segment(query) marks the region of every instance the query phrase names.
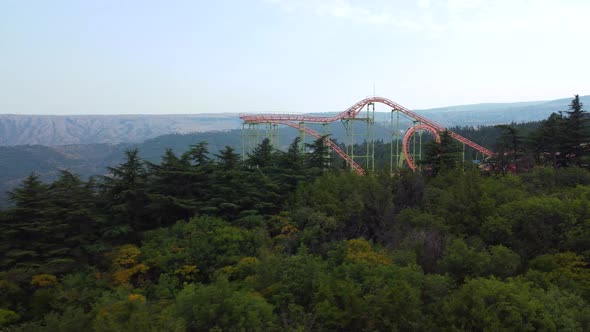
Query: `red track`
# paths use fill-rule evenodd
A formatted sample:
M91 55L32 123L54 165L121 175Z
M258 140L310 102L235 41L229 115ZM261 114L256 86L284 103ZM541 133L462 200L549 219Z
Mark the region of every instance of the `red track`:
M328 138L324 138L324 142L334 151L348 163L359 175L365 175L365 170L341 149L338 145ZM282 120L268 120L264 123L269 123L286 125L295 128L299 129L300 127L298 123ZM306 127L302 127L301 129L317 139L319 139L323 136L311 128Z
M363 108L365 106L372 103L381 103L391 107L396 110L438 131L445 131L444 127L402 106L388 99L381 97L369 97L358 102L346 110L331 117L290 114L271 114L245 115L240 117L245 123L270 123L287 125L295 128L299 128L298 123L302 122L319 123L328 123L338 121L344 119L351 119L356 118ZM492 156L493 152L470 140L460 135L450 131L451 136L458 141L466 145L487 156ZM333 142L326 138L326 143L338 154L350 164L354 168L356 172L362 175L366 172L349 156ZM305 132L317 138L322 136L310 128L304 127Z
M417 167L414 162L412 156L410 152L411 148L410 147L411 141L410 139L413 133L420 130L424 130L428 131L432 133L436 141L440 143L441 140L437 130L430 126L423 124L418 124L420 125L413 126L408 130L404 136L402 144L404 156L407 164L409 168L415 171Z

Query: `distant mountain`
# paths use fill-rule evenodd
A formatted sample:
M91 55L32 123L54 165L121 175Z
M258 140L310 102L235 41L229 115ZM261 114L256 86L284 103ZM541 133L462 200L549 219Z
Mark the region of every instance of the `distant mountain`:
M164 115L86 115L64 116L20 115L0 115L0 146L39 144L49 146L75 144L84 144L107 143L111 144L126 143L139 143L163 135L178 133L182 134L212 131L222 131L239 128L241 124L238 114L224 114ZM472 126L516 122L536 121L546 118L550 113L566 109L572 98L565 98L551 101L522 102L514 103L493 103L457 106L420 110L416 111L445 126ZM389 113L377 113L377 121L383 123L389 121ZM581 101L586 104L586 108L590 107L590 96L582 96Z
M153 162L159 162L166 149L171 147L178 155L187 150L190 145L202 141L208 141L211 154L215 154L226 145L233 146L240 154L242 147L242 131L238 129L184 134L167 134L136 143L105 144L107 143L50 145L61 140L57 137L47 134L45 141L34 138L35 132L44 132L36 126L32 116L31 128L22 129L33 137L32 141L45 143L43 144L6 146L10 135L6 130L7 126L0 126L0 136L5 147L0 145L0 206L6 204L4 193L34 171L47 181L54 180L60 169L69 169L86 178L93 175L105 175L108 167L122 162L125 149L138 148L143 159ZM416 111L446 126L492 124L511 122L522 122L544 119L552 112L566 109L570 99L564 99L556 101L501 104L487 104L471 105ZM96 122L88 127L98 128L106 123L117 123L118 129L109 131L105 128L100 135L96 129L93 135L83 135L81 130L66 137L70 140L92 141L91 136L105 141L108 133L117 133L120 140L126 139L122 128L126 122L130 133L140 133L139 129L142 125L164 131L164 127L168 126L169 130L180 131L181 124L193 123L203 130L210 130L215 127L238 127L240 123L238 115L223 114L225 115L177 116L116 116L109 120L107 116L88 116L87 120L94 117ZM375 138L386 141L390 140L389 114L379 113L377 117L378 123L375 129ZM285 148L299 132L292 128L282 128L280 132L280 148ZM341 123L337 122L328 126L333 139L342 143L345 138L345 132ZM76 117L71 121L66 117L38 117L44 121L68 123L74 128L74 123L82 123L83 116ZM358 123L355 131L357 143L364 141L362 124ZM479 134L478 143L490 147L495 137L483 137ZM19 123L26 128L25 116L0 116L0 121L14 117L23 117ZM590 96L584 96L581 101L590 106ZM12 141L26 140L25 133L20 133L20 138ZM46 133L58 133L57 129L53 131L47 129ZM410 123L404 123L401 127L406 128ZM315 126L316 131L321 131L321 127ZM469 122L475 116L474 123ZM142 135L137 134L137 139Z
M157 163L167 148L171 148L179 154L187 150L190 145L202 141L208 141L211 153L215 153L227 145L238 148L241 146L241 130L234 130L226 132L214 132L187 134L171 134L148 140L142 143L100 144L83 144L52 146L34 145L0 146L0 205L1 207L5 191L19 184L21 180L34 172L41 176L42 180L49 181L55 179L61 169L71 170L85 178L95 175L107 175L107 167L115 165L122 161L126 149L138 148L143 159Z
M163 154L169 148L179 155L188 150L191 144L195 144L201 141L207 141L211 157L226 146L234 147L238 153L242 153L242 130L235 130L186 134L170 134L147 140L142 143L96 144L81 144L52 146L34 145L0 146L0 207L7 205L5 192L10 189L20 184L22 180L33 172L41 176L43 181L51 181L55 179L61 169L68 169L85 178L95 175L104 175L108 174L107 167L116 165L123 161L125 149L137 148L142 159L155 163L160 162ZM298 134L296 129L288 127L280 129L279 135L279 147L284 151ZM329 130L332 139L338 142L344 142L346 135L343 125L338 122L330 125ZM388 126L378 124L375 128L375 139L389 141L391 136ZM355 126L355 142L360 143L364 141L363 131L364 123L357 122ZM493 137L478 141L481 145L488 146L493 142ZM320 133L322 128L318 125L309 125ZM264 137L264 127L259 133ZM308 136L307 143L311 142L312 138Z
M49 147L40 145L12 146L0 146L0 207L2 203L2 199L5 191L19 184L21 180L33 172L39 174L46 181L53 180L61 169L68 169L86 177L96 174L104 174L107 167L113 165L121 159L122 152L120 147L107 144L88 144L86 145L74 145Z
M573 97L549 101L518 102L514 103L488 103L446 107L420 110L416 110L416 112L425 116L436 122L448 127L455 126L466 126L489 125L501 124L513 122L519 123L524 122L538 121L546 118L553 112L565 111L573 98ZM580 96L580 101L585 105L584 109L590 112L590 95L585 96Z
M0 114L0 145L24 145L31 144L54 145L105 143L115 144L119 143L142 142L148 139L167 134L178 133L190 133L234 129L240 127L240 120L238 114L223 114L167 115L86 115L64 116L42 115L22 115Z

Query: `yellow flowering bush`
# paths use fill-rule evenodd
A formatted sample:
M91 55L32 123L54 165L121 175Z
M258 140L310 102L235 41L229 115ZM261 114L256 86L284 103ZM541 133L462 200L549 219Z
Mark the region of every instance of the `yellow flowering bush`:
M56 285L58 281L57 282L57 278L55 275L47 274L40 274L32 277L31 283L33 286L42 287L48 287Z
M345 259L347 261L357 263L364 263L372 265L388 265L392 264L391 259L384 255L374 251L370 243L363 239L355 239L347 241L347 245Z
M179 275L183 280L188 281L192 281L196 279L199 272L199 270L196 265L184 265L180 268L175 270L175 274Z
M144 295L138 294L133 293L128 296L128 301L131 302L144 302L146 300Z
M139 258L141 254L141 250L137 246L128 244L116 248L106 256L111 260L112 281L117 285L130 283L131 279L138 274L146 272L149 268L148 266L139 262Z

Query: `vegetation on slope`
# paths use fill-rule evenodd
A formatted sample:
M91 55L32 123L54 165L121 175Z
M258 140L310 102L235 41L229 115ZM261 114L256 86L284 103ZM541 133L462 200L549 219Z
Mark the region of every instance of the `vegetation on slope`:
M0 241L0 328L9 331L247 331L358 330L589 330L590 324L590 176L586 164L588 136L584 113L551 116L529 134L556 143L550 146L521 144L518 132L507 128L496 144L507 152L488 169L462 164L453 141L431 142L421 172L377 173L362 177L343 171L329 161L322 141L315 141L309 154L301 154L296 139L285 153L276 150L265 139L244 162L230 146L211 156L204 141L180 155L168 150L158 164L143 161L136 150L127 151L125 161L109 169L109 176L84 181L66 170L53 183L44 183L33 174L9 194L14 206L0 211L1 234ZM580 136L562 136L557 128L576 128L573 121L579 121Z

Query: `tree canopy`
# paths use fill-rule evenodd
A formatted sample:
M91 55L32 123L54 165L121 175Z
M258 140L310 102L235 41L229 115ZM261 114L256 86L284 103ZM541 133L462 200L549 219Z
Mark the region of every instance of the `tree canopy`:
M502 147L502 167L475 167L462 163L461 150L446 131L441 134L441 143L431 142L421 172L400 171L390 175L388 170L361 176L340 168L332 161L323 137L310 144L310 152L302 152L299 138L281 152L266 139L244 160L229 146L210 157L206 142L195 143L180 155L168 149L158 164L143 161L138 150L127 151L123 163L109 167L107 175L84 180L65 169L52 183L45 183L34 173L9 193L12 206L0 211L0 331L415 331L492 331L505 330L590 331L590 173L586 168L586 116L575 98L566 114L555 114L529 131L515 125L496 128L498 147ZM563 138L566 127L579 134ZM381 141L376 148L389 149Z

